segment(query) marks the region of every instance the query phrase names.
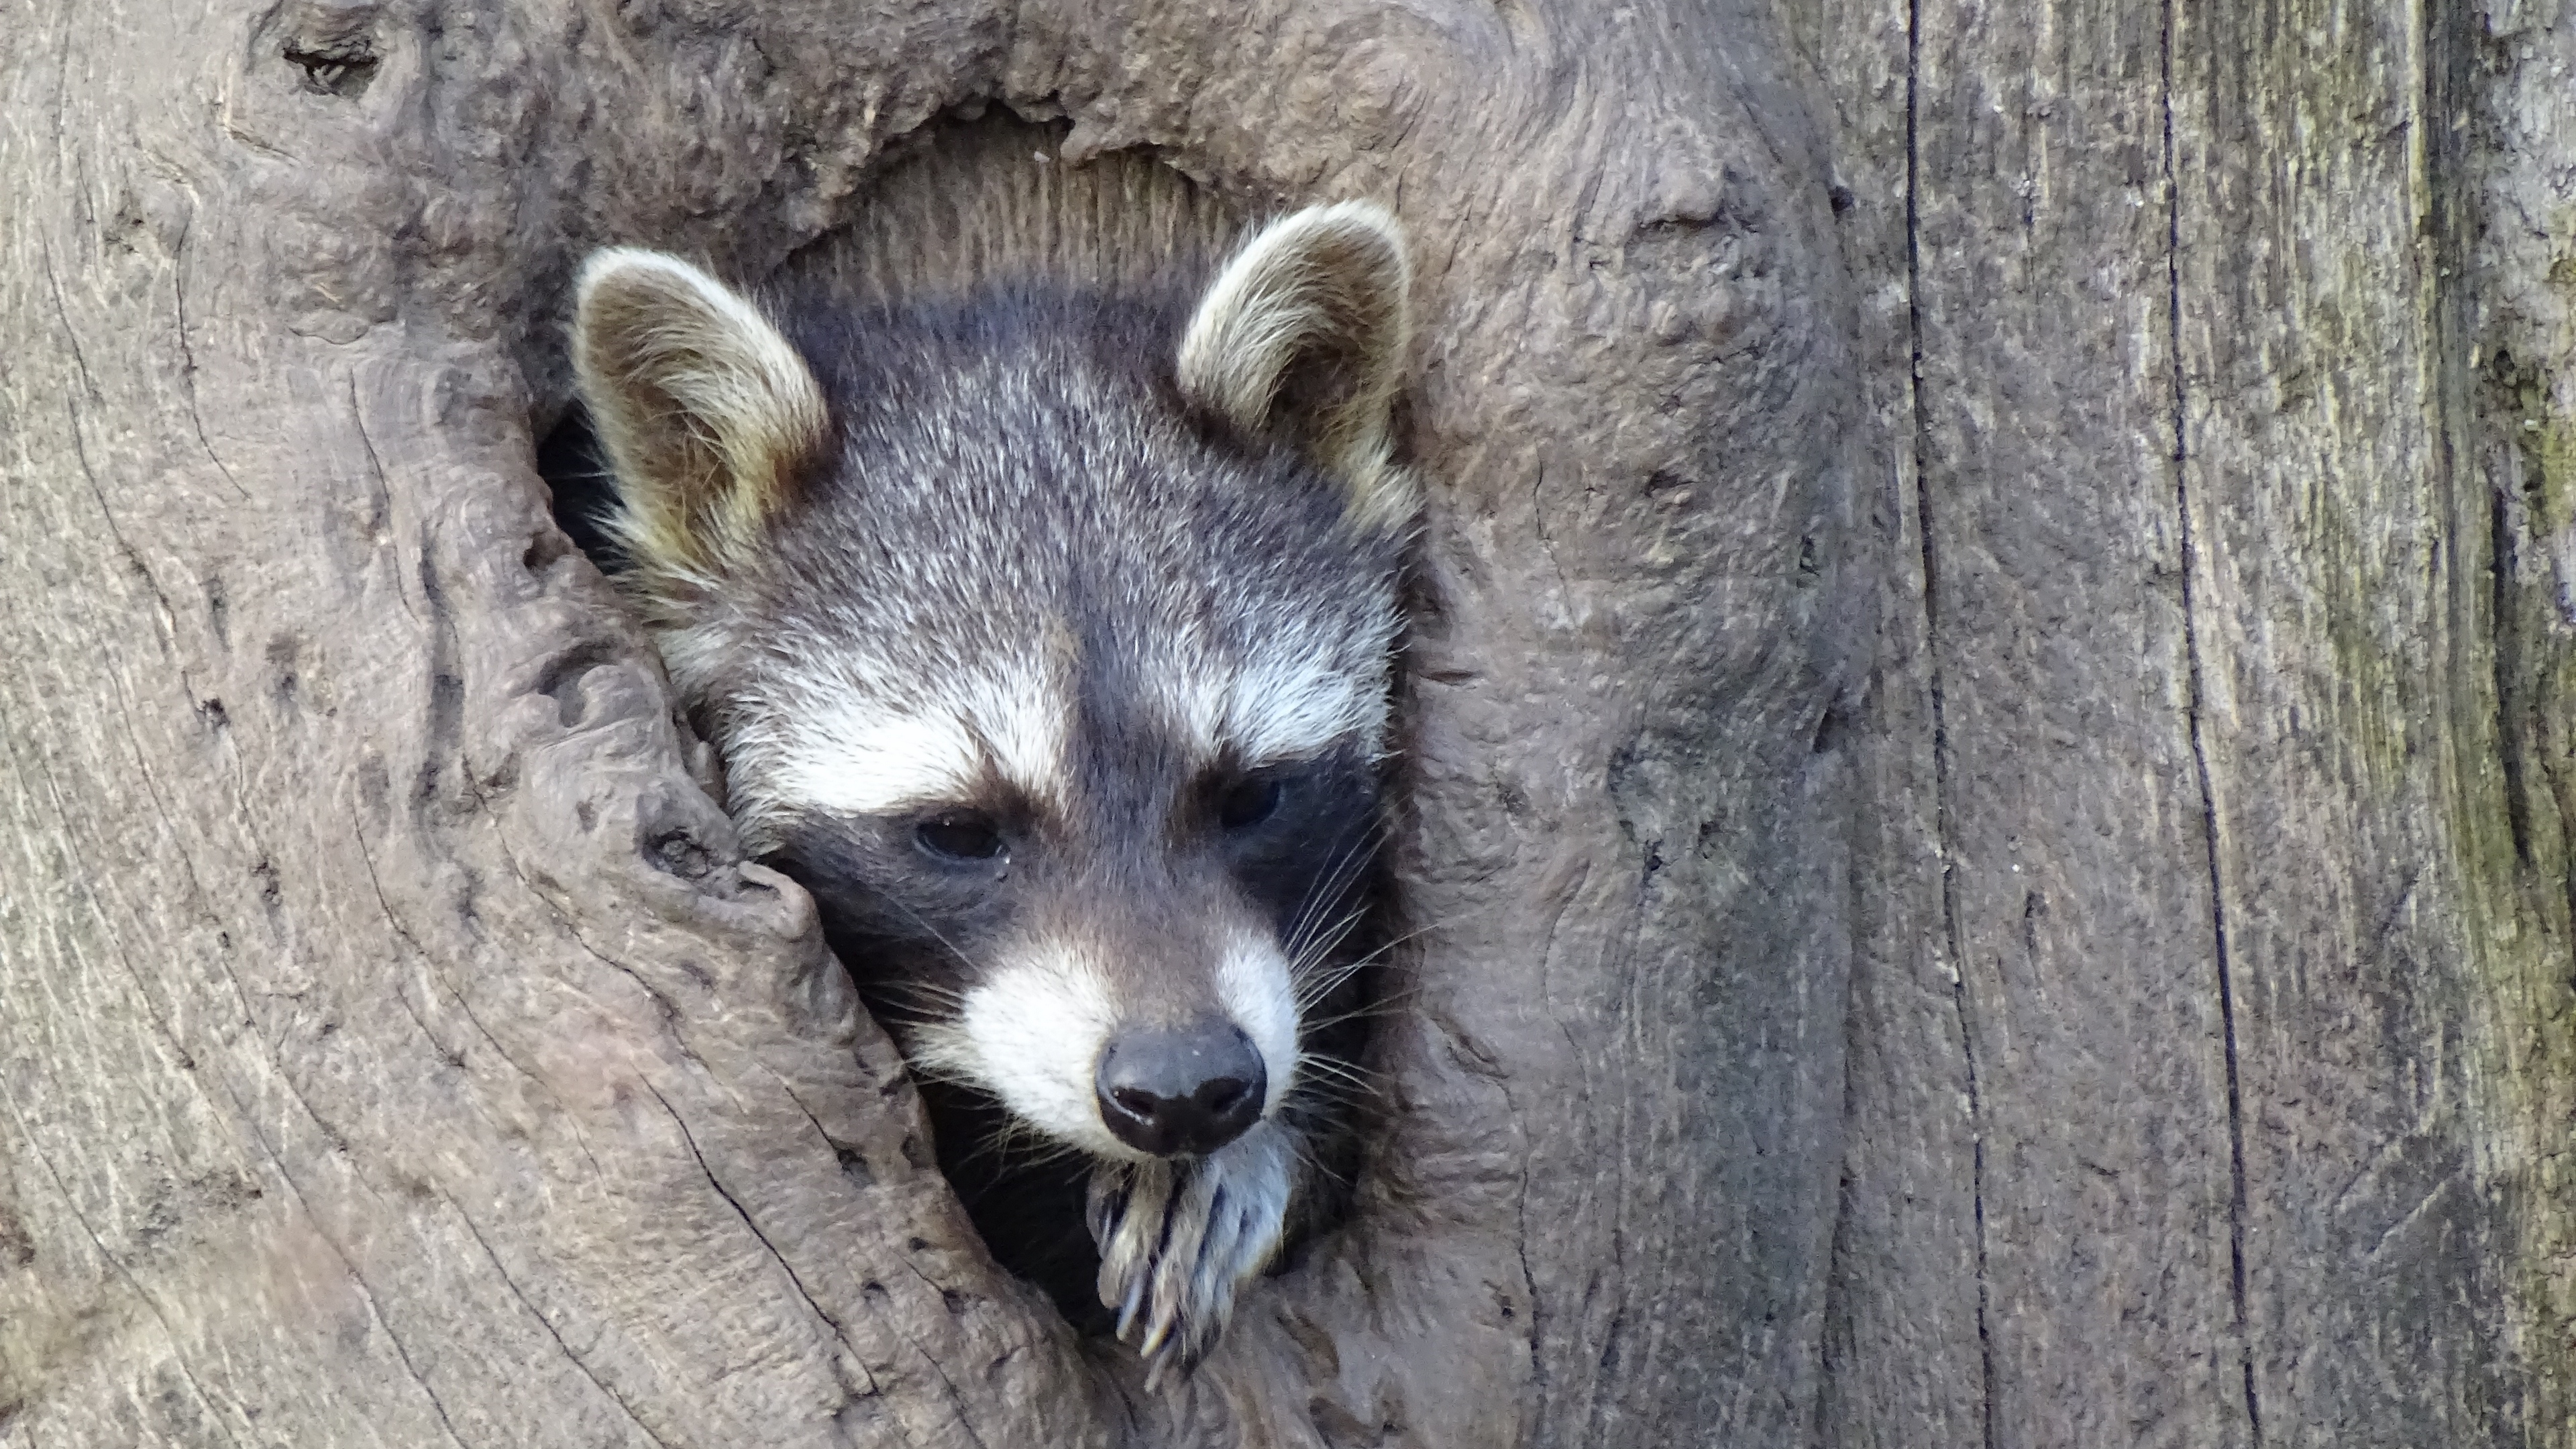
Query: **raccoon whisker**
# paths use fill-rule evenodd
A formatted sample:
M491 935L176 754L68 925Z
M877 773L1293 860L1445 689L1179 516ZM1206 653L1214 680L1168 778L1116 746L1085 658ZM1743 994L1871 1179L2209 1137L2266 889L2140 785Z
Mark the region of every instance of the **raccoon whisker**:
M1313 1138L1307 1132L1294 1133L1292 1148L1295 1161L1307 1171L1346 1190L1355 1187L1354 1177L1329 1165L1317 1149Z
M1324 894L1332 893L1353 880L1367 857L1383 840L1385 829L1382 819L1373 814L1349 822L1346 837L1336 844L1334 855L1317 879L1324 887Z
M1283 944L1292 958L1304 953L1325 905L1342 899L1373 857L1383 828L1373 816L1353 824L1347 839L1338 843L1324 870L1313 880L1290 917L1294 923Z
M1379 1074L1366 1068L1313 1053L1302 1054L1297 1069L1308 1084L1321 1085L1327 1082L1339 1082L1363 1088L1373 1087Z
M1040 1139L1041 1146L1031 1149L1023 1149L1027 1154L1024 1160L1031 1165L1046 1165L1077 1158L1089 1160L1089 1154L1074 1144L1058 1141Z
M1386 1019L1399 1015L1399 1008L1409 1004L1418 993L1409 992L1400 998L1377 1002L1302 1023L1306 1030L1312 1032L1351 1021Z
M1407 982L1399 987L1389 987L1355 1006L1346 1006L1330 1016L1302 1016L1301 1025L1310 1031L1318 1026L1331 1026L1336 1021L1351 1021L1372 1016L1393 1016L1399 1006L1411 1006L1422 994L1422 986L1417 982ZM1316 1006L1321 1006L1321 1000L1316 1000Z
M964 994L952 988L927 982L874 982L866 991L890 1005L909 1011L923 1010L927 1007L944 1008L947 1015L954 1015L964 1004Z
M1013 1160L1024 1166L1036 1167L1086 1155L1077 1146L1047 1138L1014 1121L988 1133L966 1160L973 1161L988 1158L996 1161Z
M963 992L954 987L938 982L923 980L907 980L885 983L909 995L927 997L953 1002L963 1000Z
M1332 1094L1317 1093L1304 1105L1308 1120L1319 1125L1315 1135L1319 1141L1327 1139L1335 1130L1330 1124L1351 1119L1367 1111L1378 1099L1372 1095L1353 1091ZM1321 1157L1312 1157L1313 1161L1321 1168Z
M1326 961L1373 913L1366 903L1351 908L1324 925L1315 926L1306 933L1308 938L1294 957L1294 968L1302 974L1311 972ZM1419 934L1418 930L1376 946L1355 961L1338 968L1346 977L1348 969L1380 959L1395 946Z
M1358 973L1359 968L1348 962L1334 962L1326 959L1292 964L1291 971L1295 1003L1301 1016L1329 998Z
M1372 950L1367 959L1376 959L1431 932L1445 928L1463 918L1461 914L1454 914L1423 922L1392 937Z
M1292 958L1302 955L1311 943L1325 903L1341 900L1374 858L1383 836L1383 825L1374 816L1358 823L1347 842L1339 847L1325 871L1318 876L1291 917L1297 924L1287 933L1286 950ZM1345 914L1345 919L1366 913L1364 909Z
M1325 933L1319 933L1306 949L1291 959L1295 967L1310 972L1325 965L1334 953L1364 921L1368 913L1365 908L1355 908L1334 922Z
M1299 1054L1294 1082L1297 1087L1339 1084L1373 1089L1382 1078L1382 1073L1345 1058L1322 1052L1306 1051Z
M960 947L933 923L911 907L901 901L888 898L889 902L909 918L962 964L980 976L986 974L985 964ZM936 990L948 990L953 1000L962 1003L962 995L948 988L932 986L932 983L918 983Z
M1300 980L1297 1001L1301 1014L1322 1002L1351 977L1390 958L1396 950L1455 921L1454 915L1424 922L1379 943L1361 956L1320 973L1316 969L1370 914L1361 906L1336 919L1328 934L1310 942L1307 950L1292 959L1292 974Z
M1319 981L1312 990L1300 990L1296 1001L1301 1031L1311 1031L1325 1022L1314 1014L1333 997L1341 986L1357 974L1354 970L1337 971L1328 979Z
M1296 1154L1299 1160L1330 1179L1347 1184L1348 1178L1328 1166L1319 1145L1331 1139L1335 1130L1330 1124L1338 1119L1344 1119L1365 1108L1368 1099L1353 1095L1326 1098L1319 1095L1307 1102L1304 1107L1308 1121L1316 1125L1312 1130L1302 1131L1297 1136L1307 1140L1299 1142Z
M1333 1184L1345 1192L1355 1186L1356 1179L1365 1168L1365 1160L1357 1154L1331 1154L1327 1146L1336 1136L1330 1128L1312 1134L1309 1141L1299 1143L1293 1153L1293 1161L1305 1170L1312 1182ZM1341 1109L1346 1118L1357 1109Z
M1012 1144L1006 1140L1008 1133L1003 1129L997 1128L991 1131L980 1134L974 1142L957 1156L959 1166L977 1165L989 1162L1000 1162L1012 1156Z
M1348 982L1379 963L1383 952L1373 952L1365 957L1338 965L1328 971L1310 975L1298 991L1297 1001L1301 1020L1313 1025L1311 1014L1333 999Z
M940 1059L945 1055L933 1049L925 1051L925 1041L954 1028L951 1015L894 1002L870 1001L867 1006L878 1025L894 1038L901 1051L907 1071L915 1080L970 1085L961 1081L953 1068Z
M1022 1161L1023 1159L1015 1144L988 1135L961 1152L955 1160L958 1167L977 1167Z
M1369 903L1362 901L1345 907L1336 913L1323 909L1327 904L1344 900L1353 882L1346 880L1327 889L1318 889L1310 900L1300 907L1295 926L1282 944L1291 958L1311 958L1328 952L1370 914Z
M1319 1084L1300 1089L1298 1107L1300 1119L1311 1125L1319 1138L1331 1135L1335 1129L1334 1124L1347 1120L1382 1099L1378 1093L1342 1084Z
M1313 957L1328 953L1372 914L1367 902L1358 902L1330 918L1318 912L1311 913L1304 929L1299 934L1293 954Z
M1298 1000L1301 1012L1319 1003L1353 975L1386 960L1399 948L1450 923L1455 918L1444 918L1417 926L1377 945L1360 957L1338 966L1322 977L1312 978L1301 988Z
M968 1075L962 1067L953 1066L927 1055L918 1060L908 1050L905 1054L906 1069L916 1082L929 1082L944 1086L983 1090L982 1084Z
M1332 954L1359 924L1363 913L1354 910L1337 926L1330 937L1316 943L1312 950L1290 962L1291 977L1299 982L1296 998L1301 1010L1314 1004L1339 986L1380 953L1373 951L1356 962L1328 964Z
M992 1126L976 1134L973 1143L959 1157L960 1164L1013 1161L1029 1167L1041 1166L1071 1157L1088 1156L1079 1147L1044 1135L1032 1125L1004 1112ZM971 1081L954 1080L953 1084L989 1096L979 1085Z

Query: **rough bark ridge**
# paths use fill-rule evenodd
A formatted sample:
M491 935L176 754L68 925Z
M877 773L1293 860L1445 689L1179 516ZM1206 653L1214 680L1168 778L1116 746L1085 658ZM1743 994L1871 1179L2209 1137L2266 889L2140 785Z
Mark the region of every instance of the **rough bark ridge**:
M2576 1211L2565 1164L2576 1025L2568 892L2576 538L2565 479L2571 21L2531 8L1837 0L1780 9L1824 88L1862 312L1861 353L1893 480L1873 509L1890 568L1865 739L1846 1179L1820 1438L1831 1444L2576 1445Z
M0 1440L13 1444L1205 1444L1789 1442L1813 1428L1843 1096L1848 733L1834 702L1861 628L1847 569L1852 326L1814 152L1761 7L787 4L291 0L139 16L20 4L0 66L0 421L8 479L0 562ZM1152 1399L987 1262L932 1171L900 1067L820 948L802 895L737 857L726 821L689 779L654 665L593 571L549 525L529 443L565 401L561 320L571 265L610 240L695 252L751 278L847 218L884 147L952 107L994 104L1071 121L1074 153L1143 146L1244 210L1356 194L1390 201L1416 235L1428 302L1411 443L1437 486L1410 703L1416 770L1400 866L1418 941L1379 1062L1394 1109L1348 1230L1265 1290L1187 1393Z

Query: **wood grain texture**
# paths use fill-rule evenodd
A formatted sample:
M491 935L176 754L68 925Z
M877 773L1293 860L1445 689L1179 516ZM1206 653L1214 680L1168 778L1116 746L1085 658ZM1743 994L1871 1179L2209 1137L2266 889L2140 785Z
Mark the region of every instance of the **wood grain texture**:
M2569 278L2576 275L2576 25L2558 7L1814 0L1686 5L539 3L290 3L144 18L22 4L0 15L0 660L0 1444L2511 1445L2576 1449L2576 834L2576 394ZM597 243L660 245L753 280L859 219L866 246L955 246L877 186L929 127L969 110L1065 125L1068 153L1173 168L1214 215L1373 195L1413 231L1426 295L1409 439L1435 488L1408 664L1403 989L1374 1050L1389 1106L1347 1227L1259 1291L1206 1371L1164 1396L992 1267L934 1172L900 1063L854 1002L795 888L738 859L640 637L549 523L530 448L567 404L562 324L573 264Z
M2182 543L2175 515L2168 296L2161 246L2162 35L2155 11L2107 4L2001 26L1972 8L1927 10L1918 21L1915 168L1920 447L1949 917L1979 1128L1990 1430L1997 1444L2224 1442L2239 1408L2218 1388L2232 1378L2226 1067L2200 793L2194 778ZM2160 1104L2152 1124L2132 1115L2140 1098Z
M2477 311L2468 332L2472 425L2455 489L2491 509L2488 559L2498 761L2505 830L2499 839L2489 796L2471 923L2488 1027L2479 1056L2477 1174L2498 1197L2509 1242L2484 1244L2508 1260L2500 1277L2508 1348L2528 1375L2525 1443L2576 1446L2576 1373L2552 1371L2576 1361L2576 1166L2567 1153L2576 1112L2576 762L2576 470L2576 430L2576 325L2569 282L2576 279L2576 179L2560 159L2576 151L2576 99L2564 82L2576 59L2576 17L2547 7L2475 6L2449 97L2468 162L2455 199L2467 223L2447 264L2471 280Z
M1889 602L1864 731L1863 947L1855 957L1850 1134L1821 1441L1858 1444L2570 1444L2567 1140L2575 1015L2567 922L2568 519L2551 459L2563 401L2567 21L2547 8L1850 4L1782 6L1831 101L1836 172L1856 196L1843 233L1861 294L1908 312L1912 417L1884 407L1920 501L1920 534L1883 526ZM1931 938L1956 950L1958 1037L1938 1032ZM1967 1133L1941 1133L1932 1094L1960 1080Z
M2481 978L2482 876L2508 853L2493 691L2489 507L2461 463L2468 339L2458 321L2463 147L2447 115L2458 26L2397 10L2341 17L2263 5L2218 27L2190 19L2174 29L2177 285L2182 304L2183 493L2191 536L2201 726L2242 1109L2240 1235L2250 1356L2245 1390L2270 1443L2505 1445L2522 1441L2520 1391L2502 1340L2512 1250L2498 1182L2479 1169L2480 1139L2505 1127L2478 1098L2497 1022Z
M1859 439L1852 315L1816 141L1761 7L1114 6L290 3L145 18L17 6L0 72L0 330L8 501L0 522L0 1106L0 1441L12 1444L1426 1444L1796 1440L1812 1427L1842 1127L1851 736L1827 721L1867 649L1867 592L1848 559ZM727 822L693 783L654 661L593 570L550 527L530 448L567 399L561 328L572 265L600 242L656 244L753 278L848 218L890 143L952 107L1070 120L1075 153L1143 146L1243 212L1356 194L1390 201L1416 235L1427 296L1412 445L1437 488L1408 716L1416 742L1401 871L1418 944L1378 1061L1393 1108L1351 1227L1260 1293L1186 1393L1147 1398L1119 1354L1076 1342L1029 1291L996 1274L935 1175L897 1059L857 1008L795 888L740 860Z
M1850 722L1860 774L1854 853L1855 958L1847 1029L1846 1158L1841 1190L1817 1439L1821 1444L1906 1446L1984 1443L1987 1382L1980 1253L1977 1086L1964 1045L1963 978L1955 968L1945 909L1937 712L1925 588L1924 508L1912 367L1915 333L1908 128L1913 80L1909 6L1902 0L1848 6L1783 6L1783 24L1825 104L1839 232L1861 297L1857 338L1871 429L1866 541L1876 562L1878 651Z

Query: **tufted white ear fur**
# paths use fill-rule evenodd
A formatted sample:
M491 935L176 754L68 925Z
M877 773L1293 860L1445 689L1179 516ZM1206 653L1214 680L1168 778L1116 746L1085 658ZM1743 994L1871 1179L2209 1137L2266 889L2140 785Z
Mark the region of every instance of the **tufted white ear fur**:
M753 543L764 523L787 502L801 466L826 439L827 415L820 389L802 358L758 307L684 261L646 249L612 248L593 254L578 279L573 357L577 384L613 470L625 516L614 524L641 566L667 573L701 573Z
M1409 267L1401 229L1385 208L1366 201L1309 207L1265 226L1238 250L1203 297L1185 333L1178 359L1178 382L1186 398L1249 432L1278 436L1296 444L1347 485L1352 522L1369 529L1398 529L1411 524L1418 502L1410 474L1392 463L1391 410L1402 371L1408 336Z

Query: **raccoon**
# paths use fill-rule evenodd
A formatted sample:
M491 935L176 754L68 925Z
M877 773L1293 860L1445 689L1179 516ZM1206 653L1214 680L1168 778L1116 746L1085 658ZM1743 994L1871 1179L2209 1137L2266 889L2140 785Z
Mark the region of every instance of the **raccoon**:
M675 257L630 248L597 252L579 273L575 375L614 483L604 527L625 555L620 585L654 636L685 710L718 752L745 848L810 891L833 945L905 1053L931 1107L942 1164L998 1258L1140 1352L1153 1382L1200 1359L1245 1289L1322 1199L1349 1048L1332 1023L1347 1015L1379 835L1401 561L1417 510L1417 484L1392 455L1390 419L1407 344L1409 272L1401 231L1381 207L1349 202L1299 211L1252 233L1203 286L1106 287L1020 279L893 303L818 296L754 301Z

